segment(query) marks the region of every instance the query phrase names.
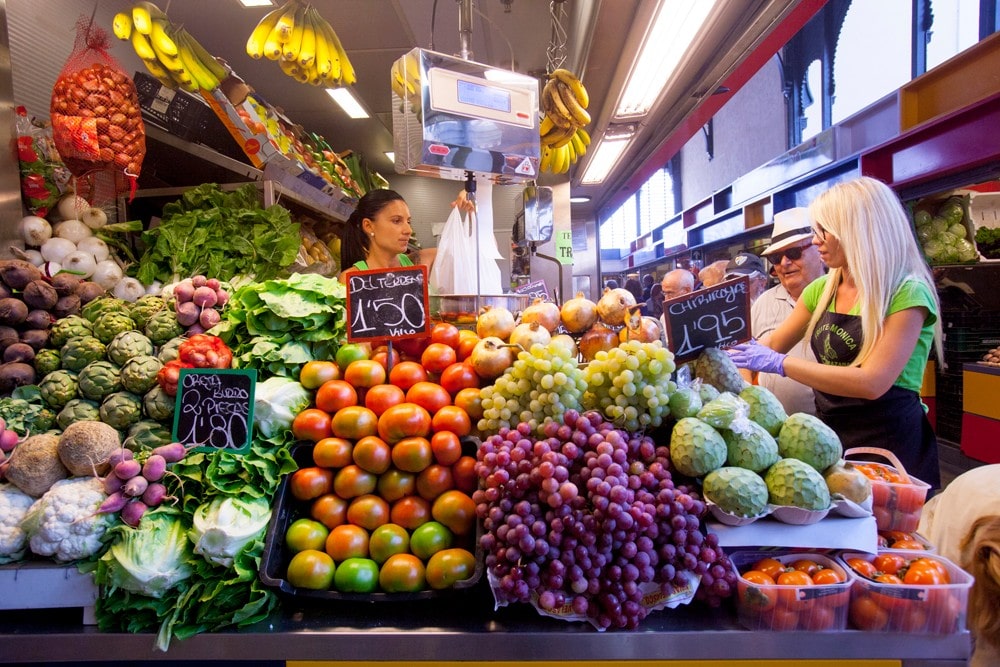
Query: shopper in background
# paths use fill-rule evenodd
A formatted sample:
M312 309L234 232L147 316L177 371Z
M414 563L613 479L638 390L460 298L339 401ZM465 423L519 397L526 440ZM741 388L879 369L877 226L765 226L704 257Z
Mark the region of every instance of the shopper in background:
M648 301L650 296L652 287L655 282L653 275L649 273L643 275L641 279L642 293L642 302Z
M613 279L610 279L606 281L605 286L606 289L615 289L619 287L617 280Z
M663 312L662 308L663 298L662 287L660 283L655 282L650 290L649 298L643 303L642 314L659 319Z
M1000 483L1000 464L977 466L963 473L950 482L943 491L926 502L921 512L918 530L936 549L938 554L960 566L975 578L969 597L967 624L976 641L970 667L994 666L1000 664L1000 561Z
M729 261L725 268L724 281L743 276L747 276L749 280L749 288L751 305L768 287L768 277L763 262L757 255L747 252L740 252Z
M824 273L826 269L820 257L818 249L812 242L813 233L807 208L798 207L775 213L770 244L761 254L771 266L770 273L778 278L779 284L767 290L751 305L751 331L754 338L767 345L767 338L793 311L795 304L805 287ZM774 393L789 414L800 412L815 414L815 401L812 389L790 378L771 373L759 373L756 382ZM789 355L812 361L817 360L804 337L789 350Z
M662 299L663 302L688 294L694 291L695 281L694 275L689 271L685 269L675 269L665 274L661 281ZM668 331L666 319L666 313L664 309L660 317L662 327L664 335L664 342L666 342Z
M766 346L755 342L735 346L729 351L736 365L752 371L778 373L814 388L818 416L838 433L844 447L871 446L893 450L908 472L936 488L941 485L936 439L918 395L932 344L942 359L940 309L932 275L916 242L907 213L891 188L873 178L864 177L837 184L817 197L809 208L820 256L831 271L808 286L797 301L792 313L770 336ZM817 363L786 355L803 336L810 341Z
M701 287L710 287L724 281L726 269L729 263L730 259L722 259L711 263L699 271L698 278L701 282Z
M641 304L644 300L642 296L642 288L638 279L630 278L625 281L623 288L632 294L637 304Z

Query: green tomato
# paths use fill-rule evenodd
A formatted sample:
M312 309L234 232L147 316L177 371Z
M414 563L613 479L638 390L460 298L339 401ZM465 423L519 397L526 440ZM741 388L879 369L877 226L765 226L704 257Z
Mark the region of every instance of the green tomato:
M292 558L288 566L287 579L294 587L315 590L328 590L335 579L337 569L332 558L325 552L313 549L308 549L296 553Z
M300 518L293 522L286 531L285 538L286 547L294 553L301 552L305 550L324 550L325 544L329 531L321 522L306 518Z
M410 549L413 554L426 561L435 553L452 546L454 539L452 532L444 525L436 521L429 521L415 528L410 539Z
M410 534L400 524L386 523L374 529L371 534L369 541L369 554L372 559L381 565L391 556L400 553L407 553L409 549Z
M378 588L379 570L378 563L368 558L355 557L347 559L340 563L334 574L334 585L338 591L356 593L372 593Z
M352 361L365 359L369 358L367 349L359 344L353 343L349 343L340 347L335 355L335 361L341 370L345 369Z

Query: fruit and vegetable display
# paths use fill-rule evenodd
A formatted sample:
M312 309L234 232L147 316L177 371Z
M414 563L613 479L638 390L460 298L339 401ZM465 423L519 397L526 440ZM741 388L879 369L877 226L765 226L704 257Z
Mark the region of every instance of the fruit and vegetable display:
M985 259L1000 259L1000 228L988 227L983 226L976 229L975 236L975 242L978 250Z
M979 255L968 221L967 211L969 204L968 196L952 196L942 201L938 198L928 198L918 201L913 205L912 212L917 238L928 261L932 264L943 264L978 261Z
M540 98L543 115L539 128L542 147L539 171L555 174L567 173L570 166L586 153L591 139L585 128L591 121L587 108L589 104L589 95L585 87L577 76L565 68L558 68L548 74Z

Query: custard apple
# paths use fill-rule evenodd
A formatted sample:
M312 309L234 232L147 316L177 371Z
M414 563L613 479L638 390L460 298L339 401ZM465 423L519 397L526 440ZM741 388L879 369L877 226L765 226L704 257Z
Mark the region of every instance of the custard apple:
M727 465L751 470L757 473L761 473L776 462L780 458L777 444L773 436L760 425L753 421L743 420L736 430L723 430L721 433L727 445Z
M93 326L91 322L83 317L78 315L70 315L56 321L51 327L50 332L49 345L55 348L60 348L71 339L93 334Z
M704 404L696 414L697 418L718 429L727 429L734 420L746 421L749 413L749 405L742 399L732 393L725 391L720 393L718 397Z
M769 502L776 505L789 505L811 510L823 510L829 508L831 501L829 490L823 476L812 466L800 460L792 458L782 458L769 468L763 477L769 491Z
M107 355L108 359L119 366L124 365L131 358L142 355L151 355L155 352L152 341L140 331L134 330L128 330L117 334L107 346Z
M80 371L78 379L79 392L82 397L95 401L101 401L105 396L121 389L120 372L118 367L109 361L99 360L89 364Z
M127 391L140 395L144 394L157 384L157 374L163 365L156 356L149 355L140 355L130 359L122 366L120 374L122 386Z
M721 392L712 385L702 382L700 382L699 395L703 405L717 398Z
M61 361L63 369L78 372L92 362L104 359L106 350L106 346L96 337L88 335L71 338L63 345L60 351Z
M749 404L749 418L762 426L773 436L777 437L782 425L788 417L779 399L767 388L757 385L749 385L738 395Z
M694 371L695 377L701 378L704 383L710 384L721 392L729 392L738 395L748 384L740 374L738 369L725 351L718 348L706 348L694 363Z
M726 444L720 433L708 424L696 418L690 417L680 419L673 428L670 443L670 455L673 466L680 473L693 477L699 477L724 465L727 453Z
M768 487L761 476L745 468L726 466L715 470L706 475L703 481L703 496L717 505L727 513L743 517L752 517L760 515L767 507L769 496Z
M702 401L698 391L694 388L690 386L679 387L670 395L669 404L670 412L672 417L677 420L687 417L694 417L702 407Z
M807 463L820 472L839 461L843 452L842 445L835 431L818 418L807 413L795 413L786 419L777 438L779 452L782 457L798 459Z

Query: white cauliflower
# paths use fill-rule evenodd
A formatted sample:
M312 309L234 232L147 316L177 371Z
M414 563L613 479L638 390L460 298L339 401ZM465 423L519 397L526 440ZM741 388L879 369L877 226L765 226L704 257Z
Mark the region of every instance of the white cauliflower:
M58 562L67 562L91 556L100 550L102 537L113 521L113 514L98 514L97 510L106 498L101 480L95 477L75 477L56 482L50 489L31 506L22 522L22 528L27 534L31 551L41 556L53 556Z
M27 542L27 537L21 526L22 521L35 499L24 493L12 484L0 484L0 565L16 561L22 559L25 553Z

